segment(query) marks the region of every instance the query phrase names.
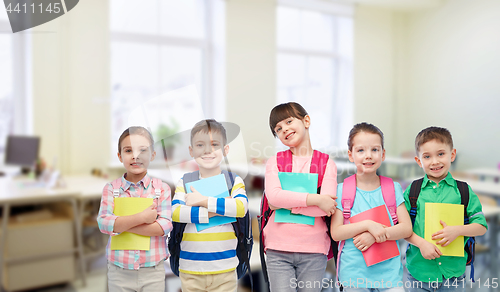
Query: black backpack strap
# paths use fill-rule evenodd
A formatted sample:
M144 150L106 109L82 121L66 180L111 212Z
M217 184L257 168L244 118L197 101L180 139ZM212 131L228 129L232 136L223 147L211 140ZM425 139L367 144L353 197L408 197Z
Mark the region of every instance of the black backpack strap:
M467 214L467 209L469 201L469 188L467 183L462 181L456 180L457 186L459 191L461 195L461 204L464 205L464 225L469 224L469 218Z
M183 177L183 183L185 191L185 193L189 193L188 192L186 188L186 183L194 182L195 181L199 180L199 171L194 171L196 172L185 173Z
M423 181L423 178L419 178L421 179L416 180L411 183L409 197L411 207L410 212L409 214L412 222L412 226L414 226L415 221L417 212L417 203L418 199L421 189Z
M235 179L237 175L232 172L228 172L227 170L223 170L221 171L224 175L226 180L227 187L229 192L229 194L231 194L233 186L234 186L235 180Z

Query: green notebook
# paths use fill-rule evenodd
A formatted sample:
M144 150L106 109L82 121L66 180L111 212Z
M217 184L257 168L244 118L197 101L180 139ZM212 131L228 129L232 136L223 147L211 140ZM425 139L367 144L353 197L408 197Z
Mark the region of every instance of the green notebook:
M283 190L305 193L317 193L318 178L318 174L314 173L302 173L282 172L277 173ZM290 210L284 209L276 209L275 212L275 223L294 223L299 224L314 225L315 219L314 217L297 214L292 214Z

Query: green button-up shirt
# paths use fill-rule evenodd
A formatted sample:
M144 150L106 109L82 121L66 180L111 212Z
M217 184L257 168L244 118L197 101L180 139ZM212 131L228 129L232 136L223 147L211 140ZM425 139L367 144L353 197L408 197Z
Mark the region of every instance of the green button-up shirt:
M442 256L433 260L426 260L421 254L419 248L410 244L410 246L406 253L406 262L407 268L411 275L416 279L423 282L442 281L443 277L447 279L454 277L459 277L465 273L466 261L467 260L465 252L463 257ZM428 179L427 175L424 177L419 197L417 203L417 213L413 230L418 236L424 238L425 203L442 203L461 204L461 198L456 181L449 172L448 175L438 184ZM469 203L467 209L467 214L469 218L469 223L477 223L487 227L486 220L482 211L482 207L477 195L473 192L469 185ZM405 205L409 213L411 206L409 196L411 186L408 186L403 195L405 199ZM464 237L464 243L467 241L468 237Z

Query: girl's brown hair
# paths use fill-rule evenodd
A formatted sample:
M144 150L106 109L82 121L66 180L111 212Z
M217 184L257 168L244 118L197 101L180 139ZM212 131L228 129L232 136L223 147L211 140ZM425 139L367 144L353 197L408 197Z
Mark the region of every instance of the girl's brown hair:
M139 126L132 126L134 127L130 127L124 131L121 135L119 139L118 146L118 153L121 153L121 144L124 139L128 136L133 135L140 135L146 138L150 141L150 146L152 151L154 151L154 140L151 134L146 128Z
M353 140L356 135L361 132L371 133L373 134L377 134L379 135L381 139L382 149L384 149L384 137L382 131L377 127L372 124L366 123L367 122L363 122L355 125L354 125L349 134L348 143L348 148L351 152L352 150L353 144Z
M279 104L272 109L269 120L269 124L271 131L275 137L277 136L274 129L279 122L290 117L294 117L298 119L303 120L306 115L308 115L307 111L299 104L295 102L289 102L287 103Z

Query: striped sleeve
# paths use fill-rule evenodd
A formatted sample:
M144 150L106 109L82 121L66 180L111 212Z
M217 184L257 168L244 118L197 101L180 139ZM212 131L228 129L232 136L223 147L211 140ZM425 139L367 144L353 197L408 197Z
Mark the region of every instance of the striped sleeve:
M201 207L196 207L186 206L185 201L185 195L186 195L184 187L183 181L184 180L180 179L176 186L174 197L172 203L172 222L191 223L208 223L209 221L207 208Z
M114 215L113 211L114 209L114 205L113 188L111 183L107 183L103 189L103 192L101 200L100 207L97 219L98 225L101 232L107 234L111 235L115 235L120 234L113 232L114 228L115 221L118 216Z
M231 193L231 198L218 198L208 197L208 211L211 212L216 213L222 216L233 217L244 217L247 212L248 208L248 199L246 194L245 186L242 177L236 176L234 184Z

